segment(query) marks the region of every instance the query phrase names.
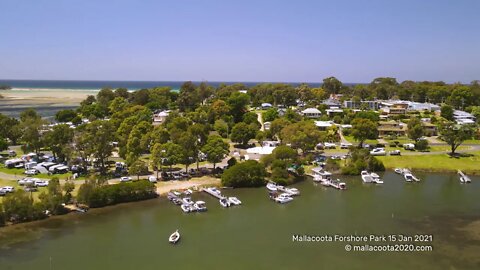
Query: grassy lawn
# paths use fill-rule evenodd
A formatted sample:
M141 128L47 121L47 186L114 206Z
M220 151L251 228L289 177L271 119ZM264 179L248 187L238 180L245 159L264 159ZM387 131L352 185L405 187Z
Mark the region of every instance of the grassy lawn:
M392 142L398 141L400 146L401 145L408 143L413 143L413 140L410 139L406 137L400 137L398 138L393 140L387 139L383 139L389 143L394 143Z
M454 171L461 170L467 173L480 173L480 152L472 152L473 156L457 158L453 158L445 154L431 155L420 155L398 156L388 156L376 157L383 162L386 168L398 168L396 167L433 171Z
M353 137L354 136L348 135L350 136L344 136L345 139L349 142L353 144L358 144L358 140L357 142ZM377 144L378 142L378 140L366 140L365 143L368 144Z
M480 140L467 140L463 142L465 143L463 144L480 144Z
M342 149L339 147L335 148L337 149L328 149L322 150L323 152L327 154L332 153L345 153L345 154L349 152L349 149Z

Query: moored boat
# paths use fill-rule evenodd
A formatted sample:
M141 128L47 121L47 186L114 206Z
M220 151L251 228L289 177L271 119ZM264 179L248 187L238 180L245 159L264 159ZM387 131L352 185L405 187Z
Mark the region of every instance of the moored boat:
M228 199L225 197L224 197L220 199L219 202L221 206L226 208L231 206L231 204L229 200L230 199Z
M403 174L403 169L399 168L396 168L394 169L395 173L399 174Z
M465 174L462 171L458 170L458 172L457 172L459 176L460 182L463 183L471 183L471 179Z
M194 212L194 207L193 209L192 205L186 204L181 204L181 206L180 206L183 212L188 213L192 212L193 210Z
M196 201L193 206L195 209L195 210L200 212L207 211L206 203L203 201Z
M361 171L361 177L363 182L366 183L371 183L373 182L373 178L370 173L367 172L369 171Z
M377 174L372 172L371 174L370 172L370 176L372 177L374 183L381 184L385 183L382 181L384 180L381 180L380 176Z
M300 195L300 191L296 188L285 188L285 190L284 191L289 194L293 196L295 196Z
M229 197L228 199L231 204L236 205L240 205L243 203L236 197Z
M268 182L266 186L266 188L270 191L277 191L278 189L277 185L275 184L277 183L272 182Z
M277 202L282 204L287 203L293 201L293 198L287 193L283 193L279 195L274 199Z
M177 229L175 232L170 235L169 240L170 243L175 244L179 241L180 237L180 234Z

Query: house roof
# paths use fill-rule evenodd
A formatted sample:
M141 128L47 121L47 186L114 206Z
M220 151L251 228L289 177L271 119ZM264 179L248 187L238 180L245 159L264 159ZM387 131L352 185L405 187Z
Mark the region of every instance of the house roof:
M304 110L303 109L302 113L307 114L307 113L310 114L321 114L321 113L318 109L314 108L308 108Z

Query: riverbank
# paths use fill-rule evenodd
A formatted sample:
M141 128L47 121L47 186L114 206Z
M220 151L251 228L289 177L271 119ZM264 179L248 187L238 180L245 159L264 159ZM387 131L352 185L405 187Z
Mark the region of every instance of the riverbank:
M457 157L452 157L446 154L423 155L393 156L379 156L378 159L382 161L386 169L403 168L408 168L414 170L429 172L457 172L458 169L468 174L475 175L480 175L480 151L472 152L464 154L467 156Z

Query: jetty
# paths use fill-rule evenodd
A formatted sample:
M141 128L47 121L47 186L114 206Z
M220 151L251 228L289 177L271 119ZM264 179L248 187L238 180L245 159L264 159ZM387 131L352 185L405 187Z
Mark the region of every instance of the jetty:
M461 184L462 183L471 183L471 179L465 174L460 170L457 171L457 172L459 176Z

